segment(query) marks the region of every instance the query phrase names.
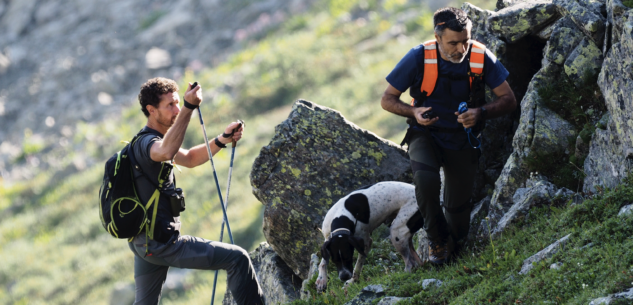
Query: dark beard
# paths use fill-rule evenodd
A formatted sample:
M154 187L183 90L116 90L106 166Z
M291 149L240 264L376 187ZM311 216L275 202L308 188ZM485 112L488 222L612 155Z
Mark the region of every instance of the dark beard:
M174 118L168 119L166 118L161 115L159 115L158 119L157 117L157 122L161 125L165 127L170 128L175 122L175 120L177 116L172 117Z

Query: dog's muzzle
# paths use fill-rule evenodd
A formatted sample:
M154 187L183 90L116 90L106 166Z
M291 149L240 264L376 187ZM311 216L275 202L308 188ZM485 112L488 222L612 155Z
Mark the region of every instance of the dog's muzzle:
M345 281L349 280L352 276L352 273L349 271L345 269L339 271L339 278L341 281Z

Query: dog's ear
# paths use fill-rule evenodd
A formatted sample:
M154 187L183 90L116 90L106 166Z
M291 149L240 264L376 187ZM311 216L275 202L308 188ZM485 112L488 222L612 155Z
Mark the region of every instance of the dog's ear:
M364 250L365 250L365 246L364 241L362 238L349 235L348 239L350 243L361 255L366 256Z
M326 240L324 244L322 245L321 249L321 253L322 257L325 261L329 261L330 257L329 247L330 243L330 240Z

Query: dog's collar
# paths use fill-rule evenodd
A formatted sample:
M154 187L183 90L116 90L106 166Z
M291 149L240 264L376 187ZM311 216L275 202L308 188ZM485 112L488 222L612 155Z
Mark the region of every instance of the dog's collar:
M341 235L351 235L351 231L348 229L344 228L340 228L335 230L330 234L330 239L332 239L334 237L335 233L340 236Z

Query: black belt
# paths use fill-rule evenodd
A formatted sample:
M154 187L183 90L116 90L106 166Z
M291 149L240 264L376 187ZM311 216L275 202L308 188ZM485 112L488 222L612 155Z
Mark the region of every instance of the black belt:
M434 127L430 126L428 127L424 127L426 128L431 132L450 133L459 133L464 132L464 128L459 127L455 128L448 128Z

